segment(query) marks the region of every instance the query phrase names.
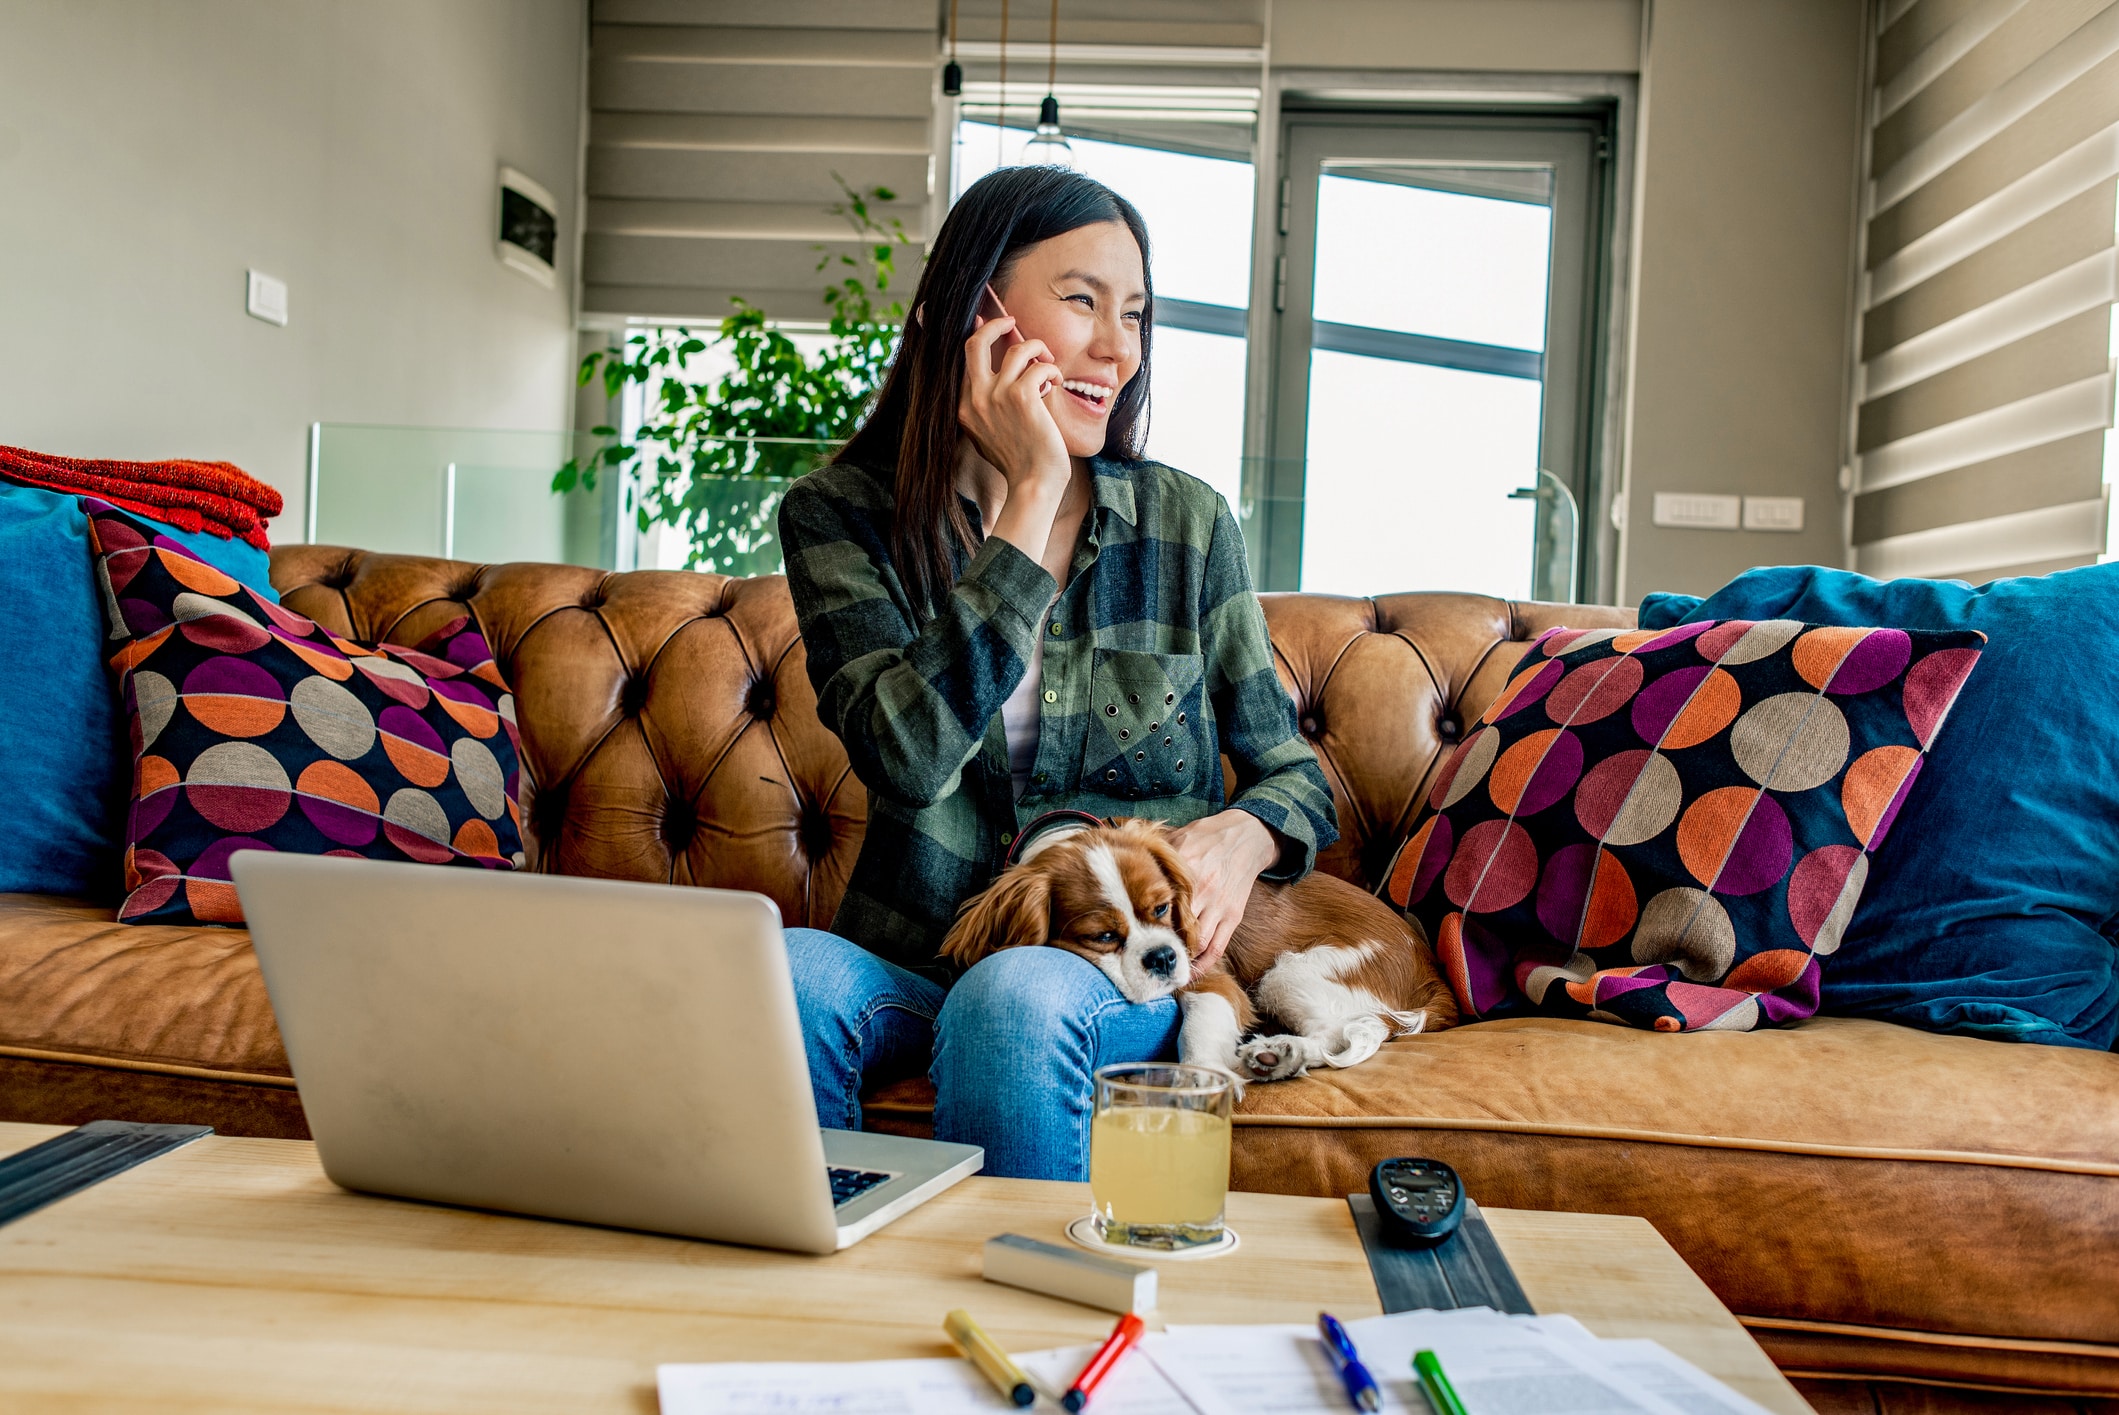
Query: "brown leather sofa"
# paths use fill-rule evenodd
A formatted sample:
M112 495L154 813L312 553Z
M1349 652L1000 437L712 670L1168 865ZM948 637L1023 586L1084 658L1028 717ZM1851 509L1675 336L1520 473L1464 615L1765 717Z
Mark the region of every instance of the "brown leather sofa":
M1361 1188L1375 1159L1409 1151L1447 1159L1487 1204L1644 1214L1792 1374L1880 1377L2083 1396L2119 1396L2119 1055L1934 1036L1877 1022L1824 1017L1780 1032L1672 1036L1555 1019L1496 1022L1402 1040L1360 1068L1251 1089L1239 1120L1233 1179L1242 1188L1331 1196ZM784 581L524 565L486 566L292 546L274 553L273 574L290 606L351 637L412 642L468 608L478 616L516 690L528 764L524 816L534 868L761 891L794 923L828 925L863 834L865 797L836 741L820 726ZM0 895L0 1118L72 1123L98 1117L207 1122L231 1133L301 1137L306 1127L245 933L239 930L117 926L108 911L70 900ZM1447 747L1490 700L1528 639L1547 625L1628 623L1625 612L1418 593L1367 600L1291 594L1265 599L1282 673L1332 782L1343 836L1322 867L1366 886L1378 879ZM924 1121L924 1087L908 1083L874 1099L872 1124L915 1129Z

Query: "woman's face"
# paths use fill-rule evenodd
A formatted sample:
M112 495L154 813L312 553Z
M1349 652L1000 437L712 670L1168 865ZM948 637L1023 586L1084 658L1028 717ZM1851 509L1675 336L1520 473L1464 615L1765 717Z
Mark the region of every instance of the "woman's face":
M1024 249L995 291L1024 338L1043 341L1065 379L1065 387L1052 391L1045 399L1071 456L1094 456L1104 448L1110 411L1119 391L1138 373L1141 362L1141 319L1146 300L1144 270L1140 249L1126 225L1113 221L1081 227Z

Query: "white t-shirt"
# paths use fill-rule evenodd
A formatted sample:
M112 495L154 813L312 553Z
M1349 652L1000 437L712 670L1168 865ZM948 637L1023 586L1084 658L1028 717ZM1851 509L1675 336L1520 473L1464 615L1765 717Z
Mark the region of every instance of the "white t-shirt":
M1018 798L1024 793L1033 769L1040 735L1040 704L1042 681L1042 655L1044 634L1039 634L1023 679L1001 707L1014 795Z

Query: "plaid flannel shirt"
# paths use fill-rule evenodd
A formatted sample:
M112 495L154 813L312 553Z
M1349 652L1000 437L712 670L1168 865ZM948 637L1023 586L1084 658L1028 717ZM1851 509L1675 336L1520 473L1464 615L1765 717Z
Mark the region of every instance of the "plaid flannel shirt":
M983 889L1000 869L1015 834L1036 817L1058 808L1189 823L1233 804L1278 830L1296 847L1273 878L1299 878L1337 835L1330 791L1276 674L1263 613L1251 588L1240 532L1223 499L1201 481L1158 464L1093 460L1093 502L1065 587L1012 544L992 538L957 560L958 582L923 626L887 550L894 495L890 474L839 462L811 474L789 489L779 512L779 533L822 722L839 737L869 795L868 830L832 929L904 967L948 980L937 951L960 903ZM1015 799L1000 710L1043 639L1039 737L1029 786ZM1237 793L1225 803L1222 754L1232 763Z

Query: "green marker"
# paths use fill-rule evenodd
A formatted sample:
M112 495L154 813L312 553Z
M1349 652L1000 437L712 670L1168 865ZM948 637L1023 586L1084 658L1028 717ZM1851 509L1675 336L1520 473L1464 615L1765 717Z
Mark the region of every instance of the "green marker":
M1413 1357L1412 1364L1426 1398L1437 1415L1467 1415L1465 1408L1448 1380L1436 1355L1432 1350L1419 1350Z

